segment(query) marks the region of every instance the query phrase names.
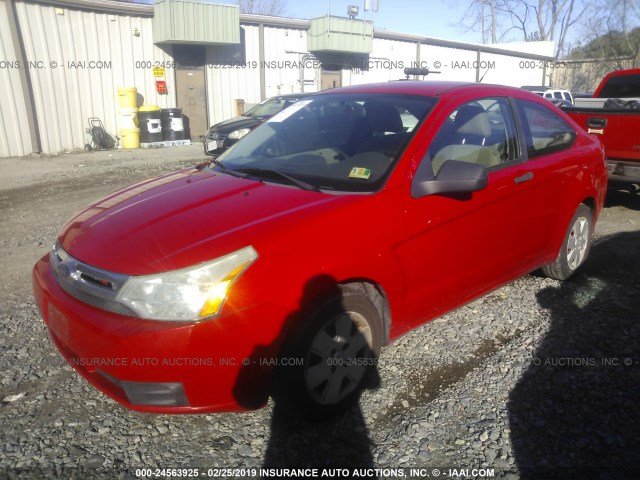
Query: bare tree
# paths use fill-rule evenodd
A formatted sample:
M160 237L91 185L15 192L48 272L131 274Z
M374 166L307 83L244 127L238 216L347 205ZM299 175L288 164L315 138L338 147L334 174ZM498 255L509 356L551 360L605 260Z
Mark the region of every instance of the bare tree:
M491 31L491 39L493 43L506 38L514 31L518 31L525 42L533 39L557 41L556 58L564 52L568 32L584 15L587 9L583 1L577 0L472 0L466 13L473 21L470 29L476 29L479 25L485 44L488 38L487 30ZM490 27L485 29L485 18L490 20ZM632 2L635 0L618 0Z
M497 27L496 4L496 0L489 0L489 9L491 21L491 39L492 43L497 43L497 39L496 35Z
M497 14L496 3L503 0L472 0L465 13L465 18L461 23L467 30L480 31L482 38L482 43L498 43L497 30L498 28L497 23L498 19ZM470 18L471 23L467 23Z
M241 13L262 15L275 16L281 16L285 13L286 7L286 0L236 0Z
M530 5L535 13L539 34L541 39L546 40L556 41L556 59L565 52L565 45L567 34L571 27L583 17L588 8L584 5L580 11L576 11L576 0L538 0L538 5ZM559 34L555 33L559 30Z

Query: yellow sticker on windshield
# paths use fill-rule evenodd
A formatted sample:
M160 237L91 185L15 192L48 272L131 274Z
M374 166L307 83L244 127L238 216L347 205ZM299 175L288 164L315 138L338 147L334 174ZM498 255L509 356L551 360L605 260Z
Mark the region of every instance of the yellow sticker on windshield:
M371 170L367 168L355 167L350 171L349 176L350 178L354 178L369 179L369 178L371 174Z

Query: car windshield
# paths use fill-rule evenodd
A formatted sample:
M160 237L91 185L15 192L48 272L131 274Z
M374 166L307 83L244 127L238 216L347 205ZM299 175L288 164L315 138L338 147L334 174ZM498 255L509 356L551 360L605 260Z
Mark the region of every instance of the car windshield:
M276 98L271 98L255 106L245 113L244 116L251 117L268 117L272 116L300 99L296 97L289 97L285 98L275 97Z
M396 161L435 103L436 98L423 96L378 94L325 94L301 100L276 115L249 134L218 158L211 168L217 171L234 171L235 175L244 174L248 177L330 191L357 192L372 192L381 188ZM303 184L296 184L291 179L300 180Z

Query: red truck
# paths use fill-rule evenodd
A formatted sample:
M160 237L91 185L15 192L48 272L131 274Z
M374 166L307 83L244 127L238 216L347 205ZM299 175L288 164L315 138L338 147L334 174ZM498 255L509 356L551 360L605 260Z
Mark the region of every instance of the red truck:
M610 180L616 180L636 183L640 183L640 69L616 71L606 75L594 93L593 98L576 98L574 107L563 107L564 111L589 133L598 136L605 147L607 158L607 168Z

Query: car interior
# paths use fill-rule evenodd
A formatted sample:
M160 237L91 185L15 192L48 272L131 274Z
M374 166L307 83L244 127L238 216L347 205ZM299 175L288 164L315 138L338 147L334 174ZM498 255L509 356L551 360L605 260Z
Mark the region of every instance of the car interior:
M459 108L445 124L435 138L430 149L434 174L438 172L444 162L448 160L455 160L478 164L488 168L498 165L503 161L505 148L508 142L504 122L501 118L492 120L487 112L480 104L470 103Z
M383 178L436 100L429 97L417 98L402 96L383 98L376 96L354 96L350 98L341 95L334 98L326 98L315 100L285 116L275 117L265 123L264 128L257 129L221 159L232 168L270 168L300 178L326 189L369 191L376 188L374 184Z

